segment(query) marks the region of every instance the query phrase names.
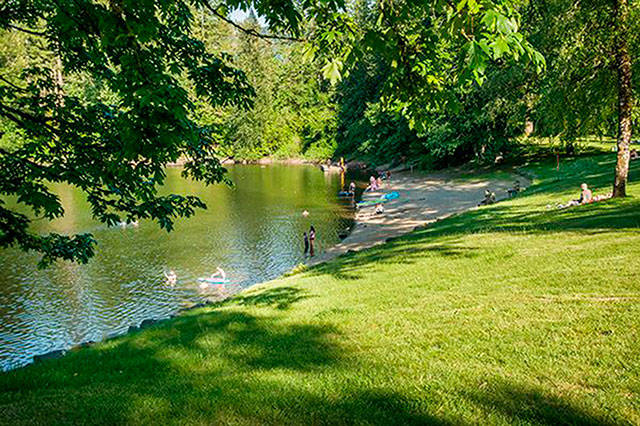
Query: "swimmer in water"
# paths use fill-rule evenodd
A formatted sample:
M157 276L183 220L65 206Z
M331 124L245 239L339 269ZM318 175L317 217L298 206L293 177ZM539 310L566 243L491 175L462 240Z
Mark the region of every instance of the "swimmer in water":
M217 271L211 275L210 279L221 278L222 280L226 280L226 274L224 270L220 267L217 267Z
M309 212L306 210L305 209L302 213L303 216L305 217L309 216Z
M172 270L171 269L168 273L164 273L164 274L166 278L166 282L171 285L174 285L177 281L177 277L176 273Z

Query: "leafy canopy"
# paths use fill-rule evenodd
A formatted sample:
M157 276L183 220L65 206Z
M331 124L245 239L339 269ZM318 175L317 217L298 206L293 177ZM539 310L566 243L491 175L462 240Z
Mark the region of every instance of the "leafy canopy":
M483 81L488 61L524 60L540 67L545 63L519 32L519 18L510 0L412 1L379 0L374 25L364 30L355 27L352 11L341 0L303 1L261 0L229 0L216 4L201 0L7 0L0 5L0 31L8 35L21 34L42 43L46 52L38 61L30 61L0 76L0 128L12 126L20 131L21 141L0 148L0 195L15 197L22 207L15 209L0 200L0 246L16 245L25 250L37 250L43 254L43 265L59 258L85 262L92 256L95 242L89 233L74 236L34 234L29 228L31 217L24 213L24 206L37 216L52 219L65 214L59 198L49 189L51 183L64 182L84 190L95 217L110 226L121 220L153 219L169 231L177 217L188 217L205 205L195 196L159 195L158 190L165 180L165 165L184 158L184 176L210 183L224 180L224 170L214 155L220 136L220 122L197 119L203 104L215 108L244 108L251 105L254 90L244 73L234 66L232 56L208 47L193 32L194 10L206 10L223 20L232 9L255 10L282 39L307 42L307 55L324 59L323 72L332 82L344 77L366 52L375 51L393 73L385 82L384 104L401 112L415 127L424 122L423 111L446 105L455 105L454 88ZM70 90L64 81L70 77L96 90ZM258 30L246 32L257 37L270 38Z

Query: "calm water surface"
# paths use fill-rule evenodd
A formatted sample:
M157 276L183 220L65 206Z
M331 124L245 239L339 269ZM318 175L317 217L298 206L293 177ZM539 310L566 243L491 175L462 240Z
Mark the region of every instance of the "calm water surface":
M33 356L87 341L98 341L108 336L125 332L147 318L165 318L182 308L207 299L217 299L236 292L255 283L275 278L304 260L302 234L312 223L317 229L317 247L321 250L338 242L338 233L352 225L352 208L335 196L341 185L339 174L325 175L314 166L231 166L228 173L235 186L218 185L209 187L180 178L180 169L169 169L166 187L172 192L182 194L190 193L200 196L209 207L190 219L178 221L174 231L168 234L153 223L141 221L138 227L110 228L92 219L83 194L69 187L55 187L66 210L65 217L52 223L37 221L36 228L41 232L53 231L59 233L92 232L98 241L97 254L86 266L61 261L43 271L36 267L38 256L11 249L0 251L0 368L6 370L30 363ZM231 281L222 288L212 287L201 289L196 278L213 273L218 265L223 267ZM173 269L179 278L174 285L167 283L163 273ZM311 213L306 219L301 213L306 209Z

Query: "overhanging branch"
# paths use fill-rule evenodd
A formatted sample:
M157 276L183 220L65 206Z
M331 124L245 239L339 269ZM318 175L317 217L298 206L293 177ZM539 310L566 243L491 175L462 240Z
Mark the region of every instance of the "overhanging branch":
M238 24L221 13L217 9L213 7L207 2L204 3L208 10L218 18L226 22L242 32L248 35L266 40L279 40L286 41L303 42L306 40L301 38L288 36L284 36L271 34L264 34L259 32L254 29L246 28Z
M12 24L8 24L8 27L21 32L36 36L45 36L46 34L45 32L41 32L35 31L20 27L17 26Z

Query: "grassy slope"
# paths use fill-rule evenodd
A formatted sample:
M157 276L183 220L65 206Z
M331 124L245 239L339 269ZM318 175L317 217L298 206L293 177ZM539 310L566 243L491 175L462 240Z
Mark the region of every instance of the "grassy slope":
M614 159L610 154L564 163L558 175L549 163L527 169L537 176L536 183L517 199L462 214L383 246L344 257L304 273L262 285L216 308L201 309L138 333L75 352L60 360L46 362L0 376L0 423L73 421L77 422L208 423L346 423L356 421L371 423L558 423L603 424L640 423L640 184L630 185L634 197L560 211L544 207L576 196L578 184L585 180L598 188L608 188ZM634 164L632 178L640 171L640 164Z

